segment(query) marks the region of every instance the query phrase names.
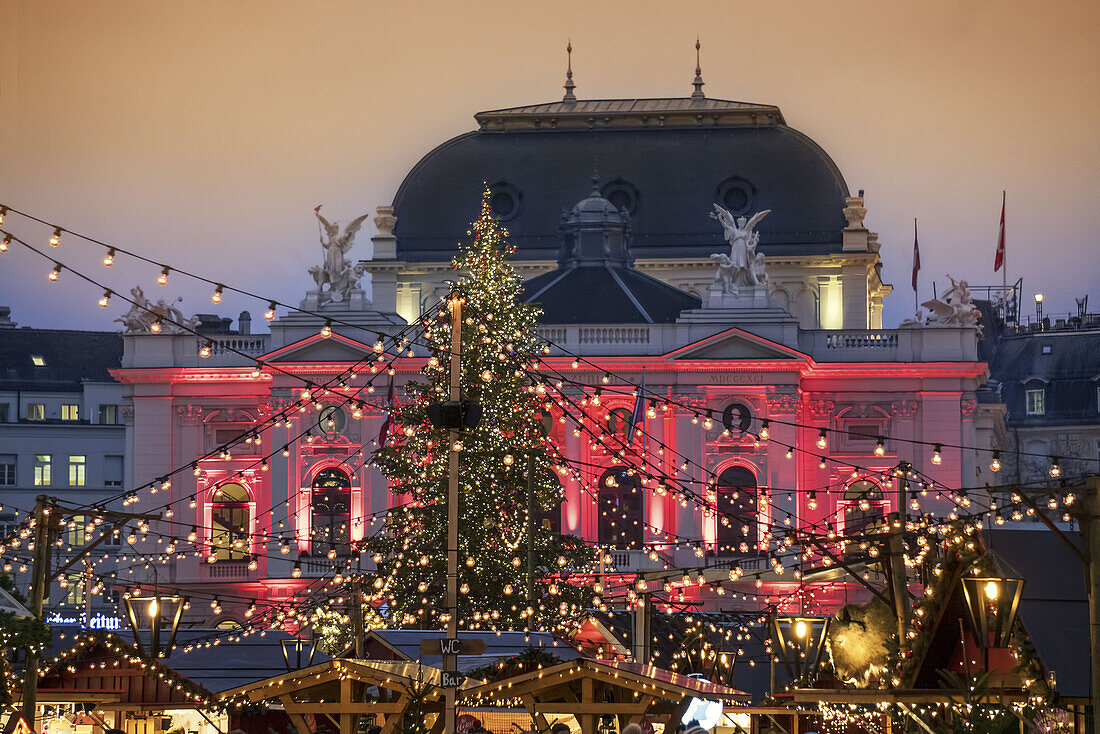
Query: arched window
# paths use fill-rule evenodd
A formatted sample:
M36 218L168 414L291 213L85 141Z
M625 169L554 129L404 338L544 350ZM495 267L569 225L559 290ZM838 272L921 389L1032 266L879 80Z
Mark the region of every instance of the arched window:
M716 539L718 555L745 554L754 554L757 550L757 508L756 504L757 482L755 474L746 467L732 466L722 471L717 481L717 496L718 514Z
M211 501L211 544L214 553L219 560L237 560L246 558L249 554L250 548L249 538L250 518L249 497L247 491L242 485L235 483L225 483L215 488Z
M644 508L643 493L636 475L628 474L624 467L613 467L602 474L599 481L598 500L598 542L619 549L641 549L643 541L643 519Z
M349 477L343 470L335 468L326 468L318 473L312 483L312 551L314 555L328 554L333 550L339 555L351 555L351 537L350 533L351 517L350 509L351 485Z
M848 485L844 494L844 535L860 535L873 529L883 521L885 511L881 489L875 483L865 480L859 480Z

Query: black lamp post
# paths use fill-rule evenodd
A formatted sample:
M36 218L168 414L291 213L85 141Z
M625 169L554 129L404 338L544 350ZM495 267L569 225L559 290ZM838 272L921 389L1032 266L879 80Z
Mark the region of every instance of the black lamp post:
M784 663L789 677L797 684L810 684L816 676L831 619L827 617L796 616L796 617L772 617L773 657L777 657Z
M1011 630L1016 617L1024 583L1023 579L987 577L963 577L962 584L967 610L975 640L980 648L999 648L1008 646Z
M140 653L144 654L144 648L141 637L141 633L144 627L140 620L147 616L149 620L149 655L154 658L167 658L171 652L187 598L178 596L147 595L149 596L128 596L123 599L128 621L134 634L135 645ZM166 618L168 622L168 640L162 648L161 639Z

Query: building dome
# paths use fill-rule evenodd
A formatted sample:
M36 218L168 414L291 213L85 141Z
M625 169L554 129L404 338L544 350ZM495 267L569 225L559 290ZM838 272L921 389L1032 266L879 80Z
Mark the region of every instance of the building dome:
M598 224L609 223L621 225L629 224L629 214L624 210L620 210L600 193L598 182L594 182L594 190L585 198L576 204L563 220L563 224Z
M758 226L762 251L768 255L818 255L841 251L847 186L832 159L808 137L786 125L778 107L708 99L677 98L562 102L478 113L479 129L447 141L426 155L406 176L395 197L397 259L411 262L448 261L476 214L483 184L490 186L492 208L508 228L519 259L554 259L558 249L563 207L575 202L577 177L597 169L600 196L580 202L568 215L613 217L619 210L629 213L636 258L705 257L724 248L722 228L708 217L716 202L737 215L770 208L773 212Z

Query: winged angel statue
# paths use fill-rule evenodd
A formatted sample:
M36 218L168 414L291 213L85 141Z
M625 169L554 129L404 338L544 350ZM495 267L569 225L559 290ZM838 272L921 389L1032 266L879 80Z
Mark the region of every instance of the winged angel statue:
M719 264L714 283L726 293L735 293L738 286L762 286L767 284L767 276L764 266L764 255L755 251L759 241L759 236L754 227L772 210L766 210L756 213L748 220L743 216L736 218L726 209L716 204L710 217L719 221L724 230L724 237L730 246L730 254L718 253L710 256Z
M356 234L369 214L365 214L351 221L341 233L338 221L331 223L320 213L321 204L314 209L322 231L320 241L325 254L323 265L310 267L309 271L315 281L321 302L340 303L350 299L352 292L359 288L359 283L365 270L361 265L352 266L345 256L351 248ZM328 284L328 291L323 287Z
M953 286L944 295L943 299L934 299L920 304L925 308L929 309L931 313L923 325L928 326L959 327L976 327L981 333L981 326L978 322L981 315L979 309L975 306L966 280L957 280L947 275ZM920 313L915 320L908 320L902 324L920 325Z

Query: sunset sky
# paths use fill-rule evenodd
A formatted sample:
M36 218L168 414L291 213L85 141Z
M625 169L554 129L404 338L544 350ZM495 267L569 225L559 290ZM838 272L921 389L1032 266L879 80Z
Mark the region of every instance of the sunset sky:
M573 39L576 92L579 98L688 96L699 34L707 96L779 105L789 124L813 138L836 160L851 190L866 189L869 228L881 233L884 279L896 287L886 306L886 325L893 326L914 311L910 277L914 216L920 220L921 300L931 297L933 278L943 291L947 273L975 284L1000 283L992 270L1002 189L1007 191L1009 280L1023 277L1026 299L1041 290L1048 315L1075 311L1074 297L1089 294L1100 311L1100 3L1094 1L757 2L372 2L339 0L0 0L0 201L62 226L233 285L296 304L313 283L306 269L320 260L314 206L343 221L390 202L405 173L433 146L473 128L475 111L560 99L567 38ZM52 284L45 278L52 265L17 247L0 256L0 302L22 326L113 330L124 305L96 308L99 291L68 273ZM183 312L262 313L265 304L241 297L211 305L208 288L174 277L164 289L155 285L158 267L123 263L105 272L100 249L67 236L52 256L125 292L138 283L154 298L183 297ZM51 230L10 214L2 227L44 245ZM370 226L350 255L366 256Z

